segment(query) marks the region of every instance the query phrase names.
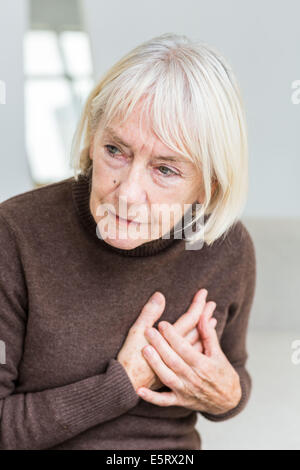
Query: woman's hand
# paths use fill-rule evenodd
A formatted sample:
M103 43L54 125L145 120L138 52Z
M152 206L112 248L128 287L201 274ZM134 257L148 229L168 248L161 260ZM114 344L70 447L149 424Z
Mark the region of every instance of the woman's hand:
M165 297L160 292L156 292L145 305L136 321L132 326L123 345L118 354L117 359L124 367L135 389L144 386L156 390L162 387L163 384L155 373L142 354L142 349L149 343L145 337L145 331L147 327L152 327L155 322L161 317L165 307ZM201 289L196 294L187 312L180 317L173 325L175 331L179 334L182 339L184 338L195 351L201 352L203 349L199 336L199 332L196 326L199 321L201 315L204 315L204 321L210 322L213 327L216 323L216 319L210 318L213 312L212 308L204 308L206 305L207 290Z
M143 348L143 354L150 366L155 372L163 384L170 388L172 392L155 392L144 387L136 391L144 400L159 406L181 406L195 410L216 414L223 414L238 405L242 393L238 374L232 366L221 349L215 329L205 321L201 315L198 327L203 348L203 352L197 351L190 345L188 341L180 336L172 324L163 321L158 324L159 331L153 328L147 328L145 334L151 345Z

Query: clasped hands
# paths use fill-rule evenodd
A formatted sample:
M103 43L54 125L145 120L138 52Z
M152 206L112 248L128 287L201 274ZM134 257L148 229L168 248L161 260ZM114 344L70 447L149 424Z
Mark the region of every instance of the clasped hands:
M145 305L136 321L131 328L125 341L118 355L117 359L124 367L138 395L146 401L159 406L180 406L199 411L215 414L222 414L237 406L241 398L242 393L239 376L221 349L215 328L217 321L212 316L217 304L212 301L206 303L207 289L200 289L195 295L189 309L173 325L165 321L161 321L158 325L158 329L151 327L160 318L165 307L165 298L162 293L156 292ZM165 385L169 388L171 392L156 392Z

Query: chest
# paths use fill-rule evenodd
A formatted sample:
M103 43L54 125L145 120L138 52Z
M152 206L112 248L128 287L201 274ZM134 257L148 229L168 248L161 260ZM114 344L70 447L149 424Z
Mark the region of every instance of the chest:
M158 290L165 296L166 306L159 320L165 320L174 323L189 307L195 293L201 288L209 289L208 299L218 302L214 315L217 320L217 333L220 338L225 325L227 312L223 297L222 286L214 284L212 268L204 267L200 269L192 265L187 269L184 258L172 264L162 264L139 259L121 265L112 258L99 262L84 257L75 263L56 262L47 267L41 266L35 277L29 280L29 307L23 357L19 368L19 386L27 390L34 390L54 387L75 381L104 372L110 358L116 357L132 325L138 317L143 307L154 292Z

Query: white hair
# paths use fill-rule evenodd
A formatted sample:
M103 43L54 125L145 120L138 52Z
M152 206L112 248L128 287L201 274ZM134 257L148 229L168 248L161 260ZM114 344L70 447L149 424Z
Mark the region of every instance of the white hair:
M92 170L92 161L89 156L90 142L100 122L105 127L116 118L120 122L125 121L137 103L143 98L147 116L151 117L152 129L164 144L193 162L196 170L200 170L205 197L198 219L204 214L209 214L203 229L202 239L209 245L221 236L226 236L227 232L238 220L245 206L248 189L248 144L244 108L238 84L229 64L214 48L202 42L193 41L183 35L167 33L142 43L123 57L107 71L88 96L72 142L71 159L75 180L80 173L86 175ZM193 241L199 240L199 234L194 233ZM215 181L215 192L211 190Z

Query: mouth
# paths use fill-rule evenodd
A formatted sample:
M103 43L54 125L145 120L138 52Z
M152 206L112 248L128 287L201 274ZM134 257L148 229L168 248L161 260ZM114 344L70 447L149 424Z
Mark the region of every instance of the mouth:
M128 225L132 223L133 224L138 225L141 223L139 222L135 222L135 221L131 219L127 219L123 218L120 216L116 214L113 214L110 210L110 212L116 219L119 223L123 223Z

